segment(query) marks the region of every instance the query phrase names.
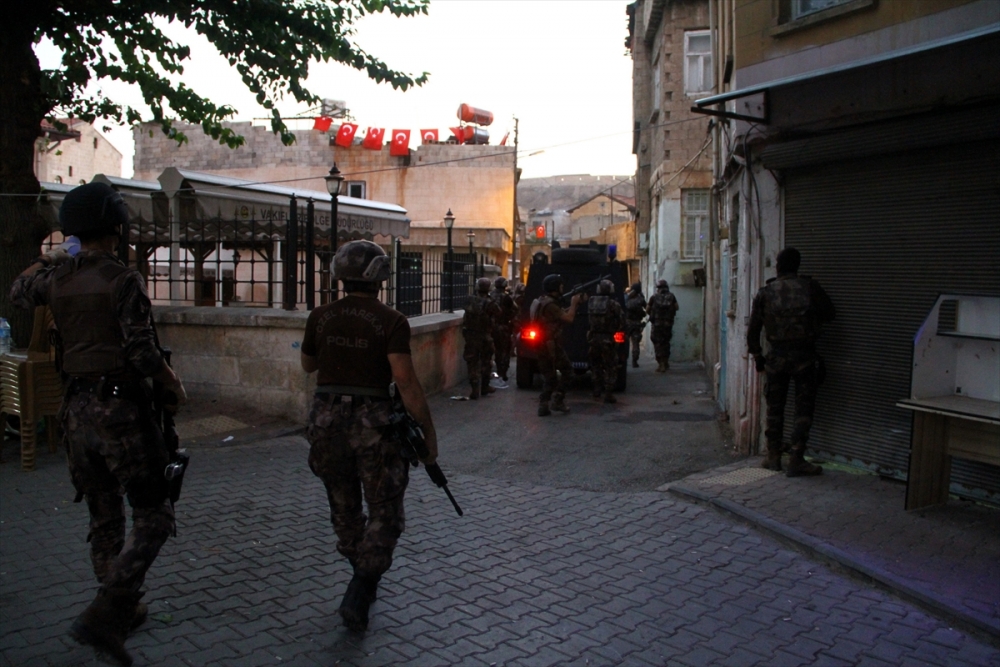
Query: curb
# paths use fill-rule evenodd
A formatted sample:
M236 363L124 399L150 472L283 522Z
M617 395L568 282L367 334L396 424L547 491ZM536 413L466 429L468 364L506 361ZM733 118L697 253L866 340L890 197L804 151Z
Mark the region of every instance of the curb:
M995 645L1000 639L1000 626L954 605L951 601L927 590L914 586L906 580L882 569L863 562L853 555L799 530L783 524L729 500L712 496L696 489L673 484L666 490L684 499L708 504L738 517L768 532L796 543L812 553L871 579L901 596L919 604L933 612L944 616L986 635Z

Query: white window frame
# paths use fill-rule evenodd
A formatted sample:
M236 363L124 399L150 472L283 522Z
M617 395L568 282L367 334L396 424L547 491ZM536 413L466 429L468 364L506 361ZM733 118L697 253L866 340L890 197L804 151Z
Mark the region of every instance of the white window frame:
M662 72L660 62L659 60L654 64L653 77L652 110L657 113L661 108L662 88L662 80L661 76Z
M353 188L360 187L361 192L360 196L354 198L362 199L366 199L367 188L366 185L366 181L347 181L346 186L346 190L347 196L354 197L354 195L350 194Z
M682 190L681 260L704 261L704 234L708 230L710 206L710 189L704 189Z
M684 42L684 85L685 93L689 95L701 94L712 92L714 85L714 74L711 44L711 30L706 30L685 31ZM708 51L691 52L690 43L692 37L709 37L709 47ZM697 73L697 80L692 79Z

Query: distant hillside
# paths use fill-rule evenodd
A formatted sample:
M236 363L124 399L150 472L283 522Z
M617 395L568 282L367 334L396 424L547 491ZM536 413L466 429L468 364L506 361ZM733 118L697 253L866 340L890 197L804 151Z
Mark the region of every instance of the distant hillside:
M608 191L613 187L614 194L627 197L634 197L634 187L631 174L618 176L604 175L597 176L576 174L555 176L540 178L522 179L518 185L517 195L519 208L529 211L534 208L540 210L544 209L561 210L569 209L602 192Z

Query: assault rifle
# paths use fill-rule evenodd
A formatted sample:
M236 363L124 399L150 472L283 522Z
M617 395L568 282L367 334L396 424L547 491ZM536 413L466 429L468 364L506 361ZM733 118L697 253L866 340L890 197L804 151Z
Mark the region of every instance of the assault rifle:
M180 496L185 471L189 464L190 458L186 450L179 448L179 437L176 430L172 409L176 409L178 399L174 392L167 390L162 383L153 380L153 402L154 420L161 429L166 446L170 457L169 462L164 471L164 476L169 486L169 497L172 509ZM160 346L157 339L156 344L168 366L170 365L171 351Z
M560 298L561 300L570 299L576 295L586 291L592 287L598 285L603 280L610 279L611 277L609 273L608 275L604 275L587 282L576 285L570 290L564 293Z
M428 457L429 453L422 427L406 410L396 388L392 385L393 411L391 422L395 428L401 447L401 452L404 458L414 467L418 467L420 459ZM432 482L438 487L443 489L458 515L462 516L463 512L449 489L446 477L438 464L425 464L425 468Z

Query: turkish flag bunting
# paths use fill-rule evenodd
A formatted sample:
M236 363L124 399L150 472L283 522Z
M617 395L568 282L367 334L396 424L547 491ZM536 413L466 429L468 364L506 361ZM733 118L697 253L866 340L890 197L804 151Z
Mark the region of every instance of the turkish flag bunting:
M313 129L322 132L326 132L329 130L333 120L332 118L325 116L319 116L314 119L314 125Z
M439 135L437 129L422 129L421 132L422 143L437 142L439 141Z
M464 144L464 132L462 127L451 127L450 130L459 144Z
M382 148L384 138L385 130L384 128L379 128L369 127L363 142L363 147L368 149L379 150Z
M339 146L344 147L351 147L355 133L357 132L358 126L357 124L349 123L343 123L337 133L334 143Z
M410 130L402 130L394 129L392 135L392 140L390 148L390 155L395 156L408 156L409 152Z

